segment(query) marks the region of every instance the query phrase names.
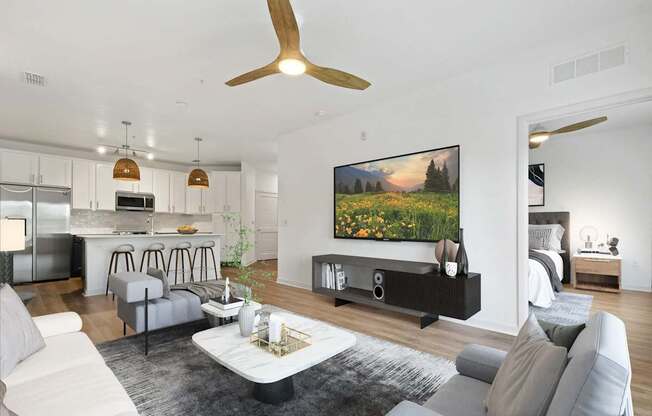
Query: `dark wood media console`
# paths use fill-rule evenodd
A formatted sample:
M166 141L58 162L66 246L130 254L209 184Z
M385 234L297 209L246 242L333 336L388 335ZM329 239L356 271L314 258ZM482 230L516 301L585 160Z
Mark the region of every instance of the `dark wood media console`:
M452 278L439 273L438 264L387 259L329 254L327 255L313 256L313 271L312 288L313 292L333 297L336 307L349 303L358 303L419 317L421 329L438 320L439 315L465 320L481 310L481 274L471 273L467 276L459 276ZM350 286L343 290L331 289L323 286L323 264L329 263L342 264ZM374 287L373 274L376 269L384 272L383 289L383 296L381 300L374 298Z

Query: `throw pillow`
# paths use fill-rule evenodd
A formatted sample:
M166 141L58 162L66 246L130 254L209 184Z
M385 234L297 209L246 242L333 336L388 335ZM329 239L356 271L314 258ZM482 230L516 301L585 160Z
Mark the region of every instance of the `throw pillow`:
M545 415L555 392L558 383L567 363L567 353L565 348L553 345L539 325L532 313L517 336L515 341L498 371L488 393L485 403L488 416L504 416L508 415L531 416L541 416Z
M152 277L156 278L162 281L163 293L162 297L170 300L170 294L171 294L169 282L166 273L162 270L150 267L147 271L147 274Z
M0 378L4 379L11 373L18 363L27 358L34 353L46 346L43 338L22 301L10 285L4 284L0 289Z
M6 386L1 380L0 382L0 416L17 416L17 415L6 407L4 403L4 399L6 392Z
M538 323L544 331L547 336L554 345L564 347L569 351L578 335L586 328L584 323L577 325L563 325L551 323L539 320Z

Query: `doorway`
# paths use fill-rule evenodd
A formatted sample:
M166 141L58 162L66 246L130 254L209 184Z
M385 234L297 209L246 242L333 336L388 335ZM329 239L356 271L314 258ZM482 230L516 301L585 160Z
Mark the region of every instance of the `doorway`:
M255 205L255 225L256 231L255 244L256 256L257 260L264 260L277 259L278 255L278 194L274 193L260 192L256 192Z

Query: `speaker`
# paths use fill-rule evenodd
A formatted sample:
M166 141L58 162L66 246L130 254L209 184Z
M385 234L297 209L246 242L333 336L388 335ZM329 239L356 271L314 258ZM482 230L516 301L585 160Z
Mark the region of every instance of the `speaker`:
M374 299L381 302L385 302L385 272L382 270L374 270L373 275L373 280L372 284L373 290L372 289Z

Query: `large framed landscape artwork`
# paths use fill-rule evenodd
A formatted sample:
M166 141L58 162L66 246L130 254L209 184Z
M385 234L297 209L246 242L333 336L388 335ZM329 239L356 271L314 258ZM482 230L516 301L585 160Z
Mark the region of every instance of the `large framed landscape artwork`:
M459 228L460 150L459 145L393 157L334 167L334 238L434 242L443 239L458 241Z

